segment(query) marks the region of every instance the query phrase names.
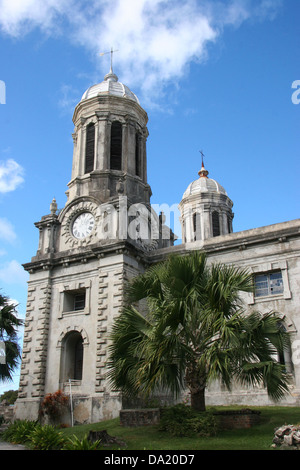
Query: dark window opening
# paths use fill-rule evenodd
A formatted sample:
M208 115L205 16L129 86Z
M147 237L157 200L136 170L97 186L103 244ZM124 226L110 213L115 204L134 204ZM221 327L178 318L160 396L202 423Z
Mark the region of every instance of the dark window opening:
M65 335L63 342L63 346L61 359L60 382L65 382L69 380L68 379L81 381L83 376L84 345L84 341L82 335L77 331L73 330Z
M220 228L219 213L216 211L215 210L212 214L212 225L213 237L219 236L220 234Z
M194 241L202 239L201 238L201 233L200 218L200 214L196 212L193 215L193 227Z
M228 233L231 233L232 231L231 219L228 217L227 216L227 221Z
M83 340L81 336L80 336L77 341L74 348L74 352L75 356L74 361L74 379L77 380L82 380L83 359Z
M115 170L121 170L122 168L122 124L119 122L113 122L111 128L111 138L110 161L110 169Z
M94 168L94 161L95 139L95 127L93 123L92 123L87 126L86 133L86 144L85 165L85 173L90 173Z

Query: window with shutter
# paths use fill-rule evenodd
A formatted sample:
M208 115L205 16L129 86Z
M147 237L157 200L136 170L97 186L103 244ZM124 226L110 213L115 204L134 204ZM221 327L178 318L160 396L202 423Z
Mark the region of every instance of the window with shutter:
M220 230L219 213L216 211L215 210L212 214L212 223L213 237L219 236L220 234Z
M91 123L87 126L86 133L86 144L85 165L85 173L90 173L94 168L94 161L95 139L95 127L93 123Z
M121 170L122 168L122 125L121 123L116 121L112 123L111 130L111 138L110 161L110 169L115 170Z
M200 214L196 212L193 215L193 225L194 241L202 239L201 238L201 233L200 218Z

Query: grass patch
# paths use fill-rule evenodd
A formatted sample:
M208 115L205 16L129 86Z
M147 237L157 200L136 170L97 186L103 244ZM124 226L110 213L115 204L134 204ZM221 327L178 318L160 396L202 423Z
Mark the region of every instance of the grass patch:
M131 428L127 428L120 426L119 418L92 424L76 426L59 430L67 437L72 437L74 434L78 439L82 439L88 434L90 430L106 430L109 435L119 438L127 443L127 450L270 450L274 434L274 428L278 427L284 424L300 424L300 407L277 407L250 407L261 412L261 423L249 429L230 430L219 432L216 436L206 437L176 437L172 436L166 432L158 430L160 425ZM237 409L237 407L213 407L217 410ZM106 449L118 449L117 445Z

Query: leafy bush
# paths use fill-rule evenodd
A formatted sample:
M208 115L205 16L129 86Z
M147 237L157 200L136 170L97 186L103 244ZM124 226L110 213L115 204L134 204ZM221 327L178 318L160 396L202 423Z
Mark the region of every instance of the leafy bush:
M38 425L36 421L24 420L17 420L10 425L2 434L2 439L11 442L20 444L24 444L29 441L30 441L30 437L32 432Z
M68 438L63 448L63 450L99 450L100 448L100 441L91 442L86 436L82 439L80 440L77 436L73 435L75 436Z
M190 407L183 404L179 404L174 406L166 408L162 412L159 428L161 431L165 431L176 437L191 437L197 435L203 437L215 436L217 432L217 422L215 416L209 412L196 412Z
M60 432L54 427L50 425L45 425L43 426L39 425L30 433L30 443L31 447L35 450L61 450L65 444L65 438L62 432Z

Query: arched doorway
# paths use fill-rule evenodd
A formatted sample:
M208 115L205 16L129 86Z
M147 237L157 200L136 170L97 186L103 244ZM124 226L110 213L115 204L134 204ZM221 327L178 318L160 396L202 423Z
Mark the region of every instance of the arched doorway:
M60 382L67 382L69 379L81 381L83 372L83 339L81 333L74 330L67 333L63 339L62 343L61 366L60 378Z

